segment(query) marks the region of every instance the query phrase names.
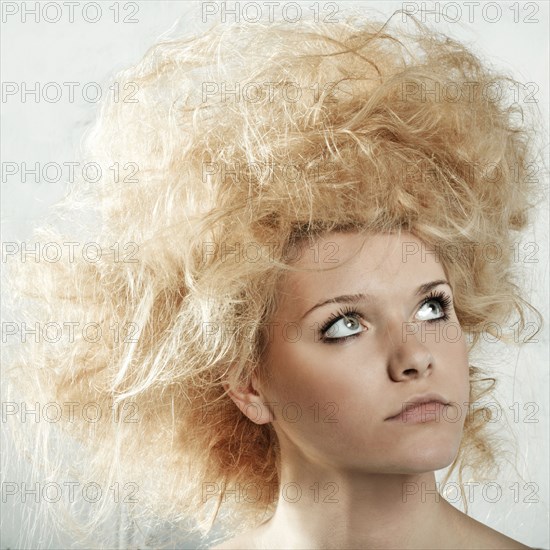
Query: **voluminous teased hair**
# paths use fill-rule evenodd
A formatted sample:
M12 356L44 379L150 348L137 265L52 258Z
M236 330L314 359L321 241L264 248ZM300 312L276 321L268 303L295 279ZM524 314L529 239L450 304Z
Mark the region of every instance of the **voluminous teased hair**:
M145 508L177 522L191 517L205 533L214 517L246 528L266 519L277 502L279 449L273 427L252 423L233 403L224 389L246 383L259 364L266 344L266 324L275 310L277 281L291 268L288 250L329 231L410 232L439 254L452 286L457 319L472 337L471 350L486 331L501 339L517 313L522 331L525 307L535 310L521 296L514 267L514 240L529 224L529 209L538 201L537 181L531 177L533 126L510 90L512 80L486 66L462 44L425 28L411 18L405 26L391 19L384 24L352 18L340 23L250 24L216 25L199 36L174 38L153 46L139 63L117 75L119 100L108 99L87 138L85 158L101 167L98 180L76 182L57 210L73 224L67 231L49 224L36 231L33 239L66 247L79 233L94 244L97 262L78 252L54 262L20 263L11 283L37 322L77 323L73 338L28 340L10 363L18 387L41 402L96 404L104 414L95 423L63 407L62 427L93 451L87 471L89 479L138 483L136 514ZM466 420L463 441L454 466L484 469L496 464L495 446L485 428L483 407ZM477 401L492 388L493 378L471 365L471 401ZM254 486L253 498L236 499L232 489Z

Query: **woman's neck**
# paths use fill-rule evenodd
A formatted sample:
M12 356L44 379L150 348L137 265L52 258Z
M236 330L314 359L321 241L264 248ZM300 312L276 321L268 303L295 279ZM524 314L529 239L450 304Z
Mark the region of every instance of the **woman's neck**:
M260 526L254 533L259 547L272 548L456 548L456 538L460 537L459 520L460 512L455 509L438 493L434 472L418 474L367 474L320 467L315 469L309 463L306 468L287 466L281 474L280 492L277 508L272 518Z

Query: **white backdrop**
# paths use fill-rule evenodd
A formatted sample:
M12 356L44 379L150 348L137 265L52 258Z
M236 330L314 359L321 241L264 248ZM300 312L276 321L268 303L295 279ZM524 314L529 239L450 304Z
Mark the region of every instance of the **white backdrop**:
M37 16L28 12L35 9L35 2L3 2L2 7L2 218L2 238L3 242L28 238L32 227L64 192L66 177L35 180L32 174L23 179L20 172L13 174L14 166L32 168L37 163L57 162L61 165L75 159L81 134L91 123L97 107L92 86L86 99L82 93L85 83L103 83L118 70L138 61L149 47L181 17L180 28L200 29L208 26L203 21L204 10L213 10L214 2L178 1L158 1L122 2L98 2L102 13L96 23L97 11L93 2L81 2L72 13L63 2L39 3ZM523 350L507 352L517 355L514 373L502 373L503 386L500 394L506 403L519 403L519 410L510 409L511 426L519 442L518 468L524 480L495 500L493 493L474 492L470 506L473 517L528 545L548 548L549 458L549 407L548 328L545 324L536 344L526 345ZM548 36L549 18L547 2L312 2L300 1L303 10L319 9L321 15L361 6L388 14L403 7L421 16L420 9L433 7L441 13L438 22L435 14L425 16L427 23L467 43L497 66L510 72L522 83L533 83L544 119L548 121ZM3 519L1 548L48 548L67 547L70 542L61 535L41 538L27 530L33 506L7 498L1 502ZM548 321L548 204L541 204L535 225L524 240L538 243L537 262L529 264L525 286L531 293L530 298ZM76 82L74 102L70 100L66 87L59 101L50 102L21 94L23 82L29 88L50 82ZM22 480L27 476L23 465L12 464L3 479ZM133 541L117 542L122 547L149 547L137 531ZM536 422L526 422L527 403L536 403ZM113 519L113 540L118 541L116 531L122 518ZM543 136L544 158L548 155L548 138ZM514 474L504 471L503 479L516 480ZM280 18L280 7L290 2L281 2L274 14ZM241 11L247 2L240 2Z

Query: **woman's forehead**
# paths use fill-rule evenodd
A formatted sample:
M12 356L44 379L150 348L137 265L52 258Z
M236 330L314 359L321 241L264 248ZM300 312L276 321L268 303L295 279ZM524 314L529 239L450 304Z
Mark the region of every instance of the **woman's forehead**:
M345 233L335 232L323 235L316 240L302 245L301 256L293 265L302 269L286 273L281 280L278 290L279 297L290 306L303 302L310 302L323 298L328 294L353 294L386 295L391 296L401 293L407 294L422 284L436 279L445 280L445 272L442 265L433 254L428 254L429 250L422 250L425 245L421 240L409 233L394 234L386 233L366 235L358 233Z

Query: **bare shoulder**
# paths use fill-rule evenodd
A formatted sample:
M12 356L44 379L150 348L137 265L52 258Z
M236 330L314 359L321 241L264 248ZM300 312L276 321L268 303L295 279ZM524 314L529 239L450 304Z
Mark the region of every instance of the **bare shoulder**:
M532 550L532 548L495 530L488 526L466 515L469 531L469 543L474 545L477 548L483 548L489 550Z
M462 521L459 523L461 536L457 537L455 548L472 548L488 550L536 550L495 530L471 517L461 513ZM258 530L253 530L235 537L210 548L209 550L256 550L260 548L266 548L257 539Z

